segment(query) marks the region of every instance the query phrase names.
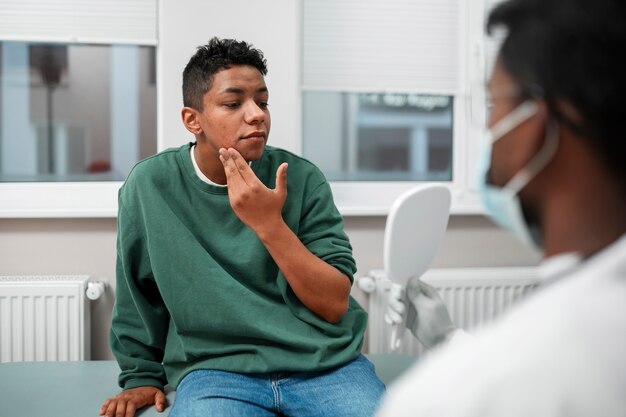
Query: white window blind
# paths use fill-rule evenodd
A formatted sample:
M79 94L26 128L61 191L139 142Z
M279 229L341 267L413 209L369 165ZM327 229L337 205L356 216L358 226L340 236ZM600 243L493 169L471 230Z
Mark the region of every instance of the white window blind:
M303 89L316 90L353 91L367 92L376 91L395 91L454 95L459 91L460 51L460 0L303 0Z
M0 40L10 40L52 42L74 42L85 43L155 45L157 42L157 0L0 0Z

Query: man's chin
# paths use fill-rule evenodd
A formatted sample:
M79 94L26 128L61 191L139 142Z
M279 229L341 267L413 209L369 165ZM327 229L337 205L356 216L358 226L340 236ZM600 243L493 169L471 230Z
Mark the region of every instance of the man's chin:
M255 161L260 159L262 157L265 147L265 145L261 146L261 147L253 149L237 149L237 150L247 162Z

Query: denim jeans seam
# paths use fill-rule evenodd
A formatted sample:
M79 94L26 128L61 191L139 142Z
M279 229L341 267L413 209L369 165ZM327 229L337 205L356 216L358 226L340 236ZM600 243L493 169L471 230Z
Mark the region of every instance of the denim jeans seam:
M274 395L275 411L280 414L281 403L280 405L280 395L278 385L276 379L272 377L270 377L271 387Z

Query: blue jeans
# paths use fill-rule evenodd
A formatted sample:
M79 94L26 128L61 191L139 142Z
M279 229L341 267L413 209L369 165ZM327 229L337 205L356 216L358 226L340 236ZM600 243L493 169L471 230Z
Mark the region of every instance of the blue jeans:
M323 372L283 372L244 374L212 370L200 370L194 371L185 376L177 388L175 400L169 417L206 417L275 416L322 417L373 416L377 408L381 397L385 390L384 384L379 380L370 361L361 355L354 360L342 366Z

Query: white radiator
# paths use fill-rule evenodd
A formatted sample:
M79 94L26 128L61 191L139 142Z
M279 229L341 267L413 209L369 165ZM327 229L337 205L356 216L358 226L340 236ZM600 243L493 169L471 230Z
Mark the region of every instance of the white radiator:
M77 361L89 359L90 349L90 312L86 293L88 276L7 276L0 278L0 363L26 361Z
M446 305L454 322L457 326L470 332L477 327L494 319L516 302L530 293L537 285L536 268L526 267L498 267L494 268L466 268L430 269L421 279L436 287ZM359 278L359 286L369 292L368 307L369 315L368 336L370 353L391 353L390 347L391 327L384 320L390 283L383 270L371 270L368 276ZM423 348L411 332L407 330L400 350L395 352L418 356L423 352Z

